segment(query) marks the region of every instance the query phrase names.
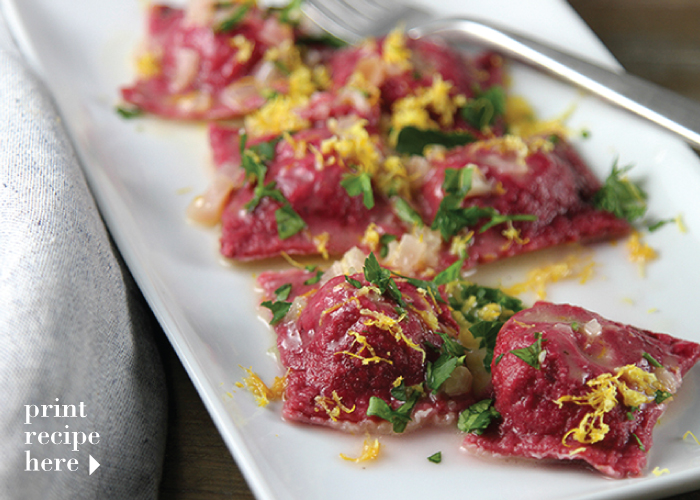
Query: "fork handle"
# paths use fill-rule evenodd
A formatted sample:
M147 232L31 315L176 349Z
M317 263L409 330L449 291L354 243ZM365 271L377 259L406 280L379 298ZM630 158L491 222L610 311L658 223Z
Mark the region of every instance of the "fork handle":
M614 104L651 121L679 135L694 148L700 150L700 104L647 81L624 72L607 69L551 47L483 22L458 18L450 18L434 21L409 30L409 36L416 38L432 35L438 35L446 39L473 43L496 51L509 58L517 60L535 68L552 74Z

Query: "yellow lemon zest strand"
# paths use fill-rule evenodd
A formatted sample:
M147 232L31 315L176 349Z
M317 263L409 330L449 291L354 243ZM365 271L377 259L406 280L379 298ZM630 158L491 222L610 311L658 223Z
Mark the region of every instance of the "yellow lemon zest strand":
M315 403L328 414L332 421L337 421L341 411L347 413L351 413L356 409L354 404L351 409L342 403L342 399L335 390L332 393L332 397L323 396L319 395L314 398Z
M324 316L333 312L339 309L349 303L353 301L357 303L357 307L361 307L360 301L356 296L352 296L340 303L334 305L324 310L321 314L319 318L319 326L322 321Z
M324 232L320 234L313 237L314 242L317 250L324 260L329 260L329 254L327 248L328 241L330 236L328 232Z
M507 239L507 242L503 245L502 250L506 250L511 247L513 243L521 245L529 244L530 238L521 238L520 231L513 226L512 221L508 221L506 229L502 231L502 235Z
M505 289L504 292L511 295L518 295L530 290L535 293L539 299L546 299L546 286L568 278L579 278L580 282L584 283L592 276L595 263L591 262L585 263L578 255L570 255L558 262L530 270L527 275L527 279L523 282L515 284Z
M382 58L384 62L397 65L403 70L410 70L412 66L410 62L411 52L406 45L406 40L403 28L399 26L390 32L385 38L382 45Z
M663 474L669 474L670 472L668 468L661 469L657 466L652 470L652 474L658 477L659 476L660 476Z
M283 396L286 388L287 378L286 374L282 377L275 377L272 387L268 387L260 378L257 374L252 371L252 368L247 368L240 366L249 376L243 379L243 383L237 381L236 386L245 388L254 395L256 402L258 406L265 407L272 401L280 400Z
M257 137L267 135L279 135L283 132L287 131L289 132L304 129L310 127L310 122L296 113L296 110L304 105L308 102L308 98L304 96L292 96L278 95L267 101L262 107L245 117L244 121L247 132L252 136Z
M504 117L510 133L522 137L530 137L536 135L550 135L555 134L566 138L571 133L564 123L570 116L575 111L576 105L572 104L561 116L550 120L541 120L537 118L534 111L526 99L521 96L508 96L506 104L506 112Z
M356 353L345 351L336 352L335 355L344 354L362 360L362 364L365 365L372 363L386 362L390 365L394 363L389 359L383 358L377 355L372 345L368 342L366 337L357 332L351 330L346 333L354 338L353 344L358 343L363 347ZM365 349L370 355L370 357L366 357L361 355Z
M381 236L377 230L377 225L372 221L367 227L361 241L362 244L367 246L371 250L369 251L375 252L379 248Z
M618 403L618 393L622 398L623 404L629 407L636 407L654 400L655 390L666 390L653 373L647 372L634 365L627 365L618 369L616 374L605 373L585 383L591 388L590 392L582 396L565 395L554 401L561 409L564 402L572 402L579 405L590 405L594 410L585 415L578 426L565 433L562 439L562 444L569 446L566 441L570 435L578 443L591 444L601 441L609 431L609 426L604 423L604 415L612 410ZM630 385L636 387L631 389Z
M139 76L146 79L154 77L160 74L161 70L161 65L160 58L155 54L151 52L147 52L140 55L136 58L136 70Z
M252 55L255 46L254 42L249 40L244 36L242 34L238 34L231 39L230 43L234 48L238 49L235 56L236 61L244 64L249 61Z
M463 96L452 96L451 92L453 85L448 81L443 80L440 75L434 75L431 87L425 87L417 89L414 95L410 95L397 100L392 106L392 113L391 120L392 132L389 139L391 145L396 145L399 132L404 128L410 126L428 130L437 129L441 126L448 127L453 126L454 116L459 107L459 103L463 101ZM437 116L438 122L431 118L431 112Z
M350 457L342 453L340 455L341 458L345 460L357 463L374 460L378 457L381 446L379 439L372 440L372 437L367 436L363 444L363 448L360 456L356 458Z
M348 128L321 142L320 152L325 155L336 153L342 165L352 164L357 168L359 172L367 172L372 178L377 174L380 163L380 154L378 148L366 129L367 120L362 119L357 121Z
M402 341L412 349L422 353L423 357L425 357L425 352L420 346L409 339L404 333L399 323L405 316L401 315L398 320L394 319L383 313L366 309L361 309L360 313L366 316L369 316L375 319L368 319L363 322L365 326L375 326L390 333L398 342Z
M626 245L628 252L628 257L630 261L638 264L640 275L644 277L647 264L658 257L657 252L641 239L641 235L638 231L634 231L627 240Z
M696 437L692 431L686 431L684 434L682 439L685 440L687 436L691 436L696 443L697 444L700 446L700 440Z

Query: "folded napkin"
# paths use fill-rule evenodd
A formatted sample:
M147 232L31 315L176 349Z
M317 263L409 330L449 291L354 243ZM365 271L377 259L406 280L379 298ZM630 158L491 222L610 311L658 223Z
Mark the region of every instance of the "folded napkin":
M44 499L55 498L137 499L157 497L165 443L166 421L166 390L158 354L153 339L159 328L112 243L102 221L53 102L40 81L28 70L10 41L0 13L0 392L0 498Z

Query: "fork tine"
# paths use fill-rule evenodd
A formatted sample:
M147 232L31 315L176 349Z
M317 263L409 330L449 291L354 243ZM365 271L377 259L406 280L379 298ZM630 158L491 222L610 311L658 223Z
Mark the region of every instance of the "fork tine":
M384 0L380 2L373 0L306 0L301 6L307 17L323 29L339 38L351 43L356 43L362 38L384 34L402 20L406 20L417 13L417 9L392 2L391 0Z

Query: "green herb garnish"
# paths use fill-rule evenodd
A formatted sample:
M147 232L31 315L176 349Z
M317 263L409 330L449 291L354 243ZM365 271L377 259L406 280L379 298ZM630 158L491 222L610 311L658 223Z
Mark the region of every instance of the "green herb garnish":
M541 332L534 332L535 342L531 345L524 348L511 350L510 353L514 355L532 367L538 370L540 369L541 365L540 357L542 352L542 336Z
M327 33L323 33L315 36L302 36L296 39L295 42L298 45L314 45L318 44L327 46L333 48L342 48L348 46L347 42Z
M674 395L669 392L661 390L657 390L656 392L655 390L655 402L656 404L660 404L664 401L672 397Z
M234 30L240 23L244 18L251 6L247 5L241 5L235 9L229 17L223 20L213 28L215 33L219 34L223 33L227 33Z
M304 281L304 285L313 285L319 283L324 273L324 270L317 270L315 266L307 266L306 271L309 272L316 273L312 277Z
M292 288L292 283L288 283L281 286L277 289L274 292L278 300L282 300L283 301L287 299L288 298Z
M277 223L278 235L280 239L284 240L298 233L308 225L305 222L291 206L288 201L286 204L275 211L275 218Z
M448 241L461 230L466 227L474 226L483 218L489 219L481 228L479 232L482 233L496 225L511 221L529 221L536 220L537 216L525 214L517 214L507 215L501 214L492 207L481 207L475 206L463 208L462 205L472 185L473 167L466 167L462 169L446 169L442 187L445 194L439 206L431 226L432 230L439 230L444 241Z
M653 356L646 352L642 353L642 357L648 361L650 365L656 368L661 368L664 366L656 360Z
M379 241L380 247L379 253L381 258L386 258L388 254L388 249L389 251L388 245L391 241L395 241L397 238L395 235L386 233L388 234L382 234Z
M116 106L115 109L118 114L123 118L127 119L131 119L142 116L146 113L140 108L128 106Z
M442 458L441 452L437 452L432 455L428 457L427 456L428 462L429 461L436 464L441 462Z
M350 277L346 275L345 277L345 281L354 287L358 289L362 288L362 284L360 281Z
M426 385L430 391L434 393L438 391L443 384L447 381L457 367L464 365L465 357L467 351L465 347L444 333L436 332L443 340L440 357L434 362L428 361L426 365Z
M462 313L467 321L473 324L482 320L478 315L478 311L487 304L495 303L499 305L503 313L513 312L517 312L523 309L523 305L520 299L505 294L502 290L470 283L463 282L451 290L452 295L448 298L452 308ZM473 296L476 300L476 302L471 301Z
M366 172L355 174L345 174L340 184L351 197L362 195L364 206L368 209L372 209L375 203L370 175Z
M280 190L276 186L276 182L272 181L266 184L264 182L268 167L263 163L274 159L276 145L280 138L276 138L270 141L260 143L246 148L247 134L242 134L240 140L239 146L241 158L241 164L250 182L255 184L253 191L253 198L244 205L249 212L253 211L264 197L270 198L283 205L275 211L275 216L279 238L284 240L296 234L307 226L305 222L293 208Z
M379 397L373 396L370 399L367 411L367 416L376 416L392 423L394 433L402 433L405 429L407 425L411 420L411 413L421 395L420 391L413 390L409 390L404 403L395 410L391 408L388 403ZM392 396L396 397L397 392L392 390Z
M287 302L286 299L288 298L292 288L292 283L287 283L276 289L274 293L277 300L273 301L269 300L261 303L261 306L265 307L271 310L273 314L270 324L274 326L282 320L289 310L292 304L291 302Z
M492 399L486 399L474 404L460 414L458 421L458 429L463 432L481 435L488 427L494 419L500 418L500 413L494 408Z
M627 171L631 169L632 165L622 168L617 168L617 160L612 168L612 171L605 181L603 186L597 191L593 199L593 203L595 207L613 214L617 217L632 222L640 218L645 214L647 207L646 201L647 195L640 187L627 179L624 175Z
M287 5L279 9L279 19L281 22L295 26L300 22L302 16L302 12L301 7L303 0L291 0Z
M480 321L468 328L475 338L479 338L480 343L479 348L485 348L484 366L487 372L491 374L491 364L493 359L495 344L496 346L497 335L504 323L500 321Z
M467 122L479 130L482 130L494 123L497 117L501 116L505 113L506 107L506 95L503 89L499 86L494 86L483 92L479 93L472 99L468 100L467 104L461 109L461 115Z
M644 452L646 449L641 440L635 433L631 433L631 435L636 441L638 445L640 450Z
M399 132L397 140L396 151L403 154L412 155L423 155L424 148L429 145L440 145L449 149L473 142L477 139L471 134L466 132L444 132L437 130L425 130L410 126L406 126Z
M379 289L381 294L385 294L397 302L402 308L406 308L407 306L396 283L392 277L389 270L381 267L378 262L373 252L366 259L364 265L364 275L367 281L373 284Z
M409 224L418 226L419 227L423 227L424 223L418 212L413 209L403 198L397 197L392 197L392 205L397 216L403 221Z

